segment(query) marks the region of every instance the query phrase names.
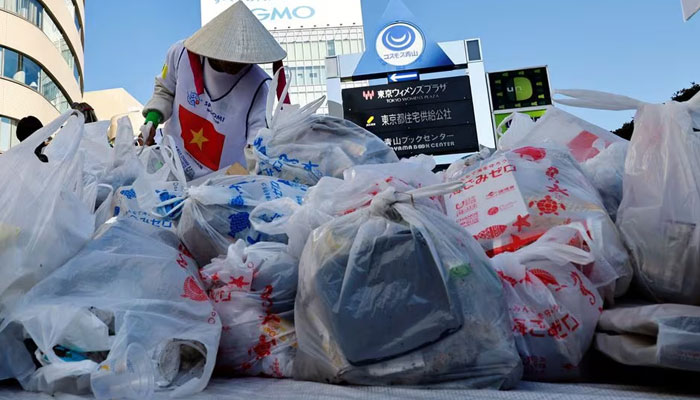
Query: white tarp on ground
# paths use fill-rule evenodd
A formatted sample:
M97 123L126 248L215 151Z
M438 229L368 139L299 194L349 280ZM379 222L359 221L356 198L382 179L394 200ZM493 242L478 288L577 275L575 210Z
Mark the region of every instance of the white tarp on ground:
M683 11L683 15L686 22L695 14L700 10L700 0L681 0Z
M401 400L442 400L455 399L466 400L470 399L479 400L495 399L499 400L544 400L625 399L697 399L697 395L685 395L664 393L652 388L631 386L588 384L553 384L526 382L521 382L516 389L511 391L459 390L428 390L382 387L360 387L338 386L289 380L277 380L254 378L225 380L218 379L212 380L206 391L188 399L193 400L246 399L324 400L329 399L347 400L372 399ZM85 397L58 394L54 396L43 394L21 392L18 387L0 385L0 400L79 400Z

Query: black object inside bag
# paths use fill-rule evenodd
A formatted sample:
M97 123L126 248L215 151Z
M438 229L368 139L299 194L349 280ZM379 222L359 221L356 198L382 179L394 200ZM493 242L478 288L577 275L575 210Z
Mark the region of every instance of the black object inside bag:
M332 333L349 363L356 366L366 365L401 356L436 342L460 329L464 323L459 302L450 298L449 281L445 281L425 239L419 232L405 229L391 234L384 233L379 236L363 235L364 240L354 242L348 254L344 252L328 260L319 271L316 282L327 308Z

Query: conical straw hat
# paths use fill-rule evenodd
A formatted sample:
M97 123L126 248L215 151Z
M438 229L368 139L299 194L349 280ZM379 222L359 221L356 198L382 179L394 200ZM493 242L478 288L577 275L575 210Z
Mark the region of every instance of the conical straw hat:
M284 59L287 55L271 34L242 1L238 1L199 30L185 41L185 47L194 53L210 58L224 61L248 64L260 64L277 62Z

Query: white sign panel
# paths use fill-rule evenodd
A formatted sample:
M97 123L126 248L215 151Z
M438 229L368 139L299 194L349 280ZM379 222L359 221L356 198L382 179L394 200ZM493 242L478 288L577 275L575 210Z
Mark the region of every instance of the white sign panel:
M333 27L342 26L362 25L362 17L360 0L242 0L265 26L269 30L308 28L329 26ZM204 25L239 0L201 0L201 9L202 25Z

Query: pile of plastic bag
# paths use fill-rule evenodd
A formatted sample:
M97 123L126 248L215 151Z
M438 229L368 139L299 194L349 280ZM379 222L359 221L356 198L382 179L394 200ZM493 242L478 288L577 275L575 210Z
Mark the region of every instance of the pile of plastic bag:
M618 363L636 366L651 366L696 371L700 370L700 310L698 259L700 254L698 205L700 201L700 182L696 164L699 155L697 135L700 130L700 94L685 103L671 102L660 105L645 103L628 97L593 91L568 90L558 92L569 97L556 101L572 106L608 110L636 110L634 134L629 145L613 143L594 157L582 162L582 166L605 200L608 193L607 205L618 203L613 194L622 186L616 222L634 268L634 290L620 306L603 311L595 338L595 348ZM516 127L516 138L526 132L517 142L532 140L527 134L542 123L530 124L521 118ZM619 161L625 152L625 162Z
M515 113L497 151L485 149L436 173L433 157L422 156L401 160L382 140L349 121L315 114L323 99L302 107L275 103L276 78L267 101L267 128L260 131L246 154L248 167L237 166L188 182L171 139L156 147L136 147L128 119L118 120L115 146L106 143L107 123L84 124L80 114L69 112L0 157L0 170L10 172L0 199L0 349L0 379L17 379L24 389L50 393L93 394L98 398L149 399L157 392L183 398L205 389L212 374L298 379L335 384L509 389L523 379L546 381L576 380L585 375L586 355L594 349L621 363L700 371L698 307L700 303L699 165L700 95L686 104L650 105L624 97L584 91L565 91L569 104L610 109L638 108L632 142L555 108L536 123ZM640 293L652 301L682 304L638 305L619 298ZM47 164L37 160L33 150L50 135L56 137L46 148Z

